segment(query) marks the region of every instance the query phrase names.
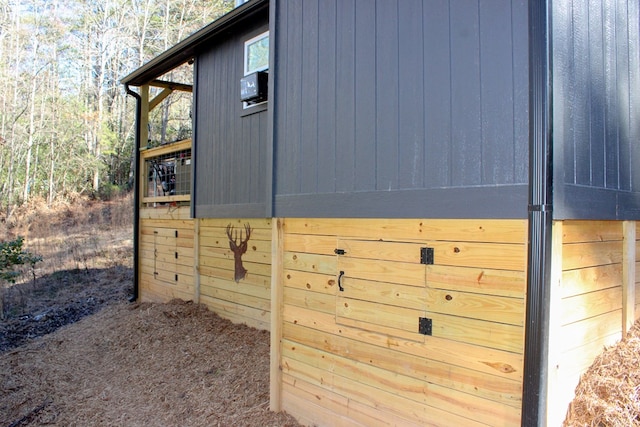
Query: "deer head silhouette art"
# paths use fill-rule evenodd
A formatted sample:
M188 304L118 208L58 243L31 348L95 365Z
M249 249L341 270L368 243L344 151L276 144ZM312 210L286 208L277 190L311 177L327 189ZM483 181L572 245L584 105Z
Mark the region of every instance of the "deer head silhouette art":
M234 280L237 282L245 278L247 272L242 263L242 254L246 253L248 247L247 243L251 235L251 229L249 224L244 224L245 232L245 237L243 240L243 233L241 229L238 233L230 223L226 228L226 233L229 240L229 246L234 255L235 271Z

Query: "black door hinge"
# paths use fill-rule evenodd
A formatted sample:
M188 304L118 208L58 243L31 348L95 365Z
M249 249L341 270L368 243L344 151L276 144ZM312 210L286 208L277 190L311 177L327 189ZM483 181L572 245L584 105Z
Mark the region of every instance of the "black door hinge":
M347 252L343 249L340 249L338 248L334 250L334 253L338 255L345 255L346 253Z
M421 247L423 248L420 248L420 263L422 264L429 265L433 265L434 263L434 248L425 247Z
M428 335L431 336L432 334L432 319L420 317L419 320L419 333L424 335Z

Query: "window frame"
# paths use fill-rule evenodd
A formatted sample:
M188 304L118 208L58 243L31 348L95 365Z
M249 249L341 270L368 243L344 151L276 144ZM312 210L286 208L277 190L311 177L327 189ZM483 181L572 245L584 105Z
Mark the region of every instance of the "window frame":
M266 30L249 39L244 42L243 53L242 57L243 61L243 76L246 76L255 72L262 71L266 71L268 74L270 65L268 62L269 58L267 58L267 63L265 67L261 67L251 70L247 70L248 60L248 48L253 44L265 38L269 38L269 30ZM242 101L242 115L244 116L266 110L268 99L259 103L251 104ZM269 40L269 49L271 48Z
M266 38L269 39L269 29L249 39L244 42L243 59L243 75L246 76L255 72L269 70L268 56L267 59L267 64L262 67L258 67L254 69L248 69L248 64L249 50L250 46L255 44L260 41ZM269 44L268 46L269 50L270 48Z

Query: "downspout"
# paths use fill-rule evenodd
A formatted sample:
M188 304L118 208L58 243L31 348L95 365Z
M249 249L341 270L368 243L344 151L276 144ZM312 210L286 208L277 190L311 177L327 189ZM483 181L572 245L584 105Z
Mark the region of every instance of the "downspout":
M132 96L136 99L135 131L134 146L134 169L133 173L134 179L134 194L133 209L134 211L133 220L133 294L128 301L132 302L137 301L139 294L139 215L139 202L140 196L139 192L138 173L140 169L140 129L141 111L142 107L141 102L141 96L130 89L128 84L125 84L126 93Z
M549 306L551 271L551 248L553 212L552 186L553 182L552 159L552 98L551 51L551 1L529 0L528 6L529 38L529 195L528 222L528 261L524 361L522 407L522 416L521 423L522 427L545 426L547 417L547 401L549 346L549 323L550 313Z

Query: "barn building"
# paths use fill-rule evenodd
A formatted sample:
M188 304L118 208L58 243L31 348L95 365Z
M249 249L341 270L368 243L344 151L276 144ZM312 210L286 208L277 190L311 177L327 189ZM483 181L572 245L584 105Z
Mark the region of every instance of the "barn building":
M135 298L151 302L180 298L203 303L225 318L271 331L271 410L286 410L305 425L557 426L562 423L580 376L605 346L617 342L640 315L640 287L637 222L640 217L640 6L638 0L495 0L249 0L125 77L122 82L137 101L137 181L135 204ZM149 112L173 91L193 92L193 137L157 147L147 148ZM162 79L168 71L192 62L193 85Z

